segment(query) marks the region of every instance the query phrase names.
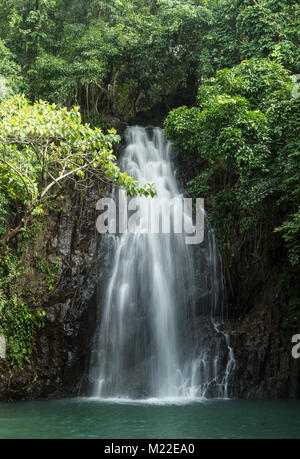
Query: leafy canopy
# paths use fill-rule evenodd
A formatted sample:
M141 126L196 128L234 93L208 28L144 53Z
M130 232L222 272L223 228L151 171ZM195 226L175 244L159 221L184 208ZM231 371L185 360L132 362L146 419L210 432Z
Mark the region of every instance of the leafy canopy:
M134 117L137 112L149 109L157 102L163 102L167 106L176 103L192 103L198 86L206 78L214 76L217 70L239 64L243 59L270 57L296 73L300 63L299 32L299 2L295 0L267 0L254 2L249 0L129 0L0 0L0 36L16 62L20 65L28 87L27 94L32 98L40 98L69 107L79 104L84 119L97 124L103 117L115 116L126 121Z
M43 212L42 205L52 191L57 190L63 185L66 180L72 180L84 187L89 179L93 178L106 182L110 181L125 189L130 196L140 194L153 196L155 192L152 185L140 185L125 173L122 173L116 163L116 158L113 153L113 146L120 140L114 129L105 134L98 128L91 128L89 124L82 124L81 117L78 107L69 110L41 101L32 104L23 96L16 96L4 101L0 104L0 192L3 197L2 201L7 199L14 203L16 208L23 209L34 214Z
M190 191L194 196L214 197L215 201L212 216L220 238L225 244L230 236L231 222L236 219L240 224L241 233L262 222L267 226L271 226L281 233L288 247L290 260L294 265L300 261L300 206L300 181L299 158L300 141L299 137L300 99L293 97L293 84L290 73L279 64L268 59L250 59L232 68L218 71L216 75L199 88L198 97L198 107L189 108L183 107L171 111L165 122L165 132L169 139L194 162L198 163L199 175L190 182Z

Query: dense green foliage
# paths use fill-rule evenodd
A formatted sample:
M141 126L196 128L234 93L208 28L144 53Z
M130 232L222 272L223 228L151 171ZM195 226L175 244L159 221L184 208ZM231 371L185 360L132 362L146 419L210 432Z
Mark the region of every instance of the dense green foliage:
M0 22L0 36L21 67L26 80L30 97L41 98L70 107L75 104L80 106L85 119L97 122L106 115L113 115L125 120L132 118L137 111L149 108L157 101L165 100L169 94L184 96L190 102L196 93L196 88L203 79L214 75L217 70L239 64L241 60L256 57L272 57L289 69L296 71L300 64L299 35L299 5L297 0L184 0L0 0L1 11Z
M21 89L25 87L25 83L24 79L21 75L21 68L14 60L12 52L6 47L4 42L0 38L0 100L5 97L11 96L15 93L20 91Z
M78 106L69 111L41 101L32 104L24 97L17 96L11 99L4 100L0 106L0 159L2 207L6 212L3 204L8 198L17 211L24 210L35 215L42 212L42 204L53 189L61 188L64 181L72 179L84 183L87 179L96 178L100 180L111 180L126 189L129 195L141 193L146 195L155 193L150 186L139 185L130 177L126 173L122 173L115 163L116 158L113 154L113 145L120 140L113 129L106 135L98 128L91 128L89 124L82 125Z
M22 368L24 364L29 363L33 350L33 340L36 330L44 326L43 318L45 313L41 308L33 308L32 305L26 305L21 299L15 287L19 277L23 275L25 268L20 261L20 248L15 255L7 246L1 251L0 266L0 332L6 337L7 355L7 359L11 364L15 364Z
M299 134L300 112L300 98L293 97L293 84L290 73L280 65L267 59L250 59L232 68L218 71L215 78L209 80L198 89L198 107L191 108L183 107L171 111L165 122L165 130L176 146L197 161L202 161L202 172L190 182L190 190L194 196L215 196L215 202L211 217L222 241L226 243L230 235L232 220L239 222L241 232L248 231L263 223L264 230L270 225L281 233L288 247L290 260L294 265L300 261L300 184L300 141Z

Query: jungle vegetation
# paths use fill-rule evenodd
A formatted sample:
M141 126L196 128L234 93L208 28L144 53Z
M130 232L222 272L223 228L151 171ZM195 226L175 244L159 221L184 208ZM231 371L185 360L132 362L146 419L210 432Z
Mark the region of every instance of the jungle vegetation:
M220 244L225 250L233 236L243 240L244 234L265 234L264 243L271 244L274 238L280 241L286 262L295 270L300 261L300 158L299 117L300 91L296 81L300 73L300 6L298 0L0 0L0 238L1 242L0 277L0 331L8 335L11 360L21 366L32 351L31 343L34 329L41 325L42 312L13 292L11 286L22 273L20 258L26 241L54 198L63 193L64 187L71 184L82 190L91 180L111 181L125 188L129 194L155 195L155 185L141 186L119 169L116 162L115 147L121 139L113 127L116 119L127 124L135 121L137 115L159 106L165 118L164 130L193 171L189 178L188 190L191 196L208 198L210 204L210 219L217 233Z

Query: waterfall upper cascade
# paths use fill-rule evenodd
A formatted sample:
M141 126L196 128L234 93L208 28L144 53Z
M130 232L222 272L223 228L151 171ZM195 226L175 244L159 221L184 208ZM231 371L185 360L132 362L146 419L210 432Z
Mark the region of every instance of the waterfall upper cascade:
M206 225L204 242L198 246L186 245L184 234L149 234L143 232L144 218L144 209L142 204L140 211L139 225L136 232L117 235L108 234L103 238L105 250L111 261L101 288L103 292L99 307L101 308L99 325L92 356L90 377L93 384L93 396L104 398L130 398L135 399L156 398L160 399L181 398L228 397L231 377L235 363L228 336L223 329L224 306L221 262L213 234ZM180 195L173 168L174 150L159 128L128 127L126 133L126 147L122 155L120 168L141 183L155 183L159 198L168 200ZM150 198L144 198L145 205Z

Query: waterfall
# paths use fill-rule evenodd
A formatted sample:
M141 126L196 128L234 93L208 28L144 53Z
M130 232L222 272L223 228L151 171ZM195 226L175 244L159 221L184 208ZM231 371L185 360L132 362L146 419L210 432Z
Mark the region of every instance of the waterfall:
M102 295L100 302L100 322L91 361L90 377L93 386L92 396L103 398L124 398L135 399L156 398L160 399L181 398L228 397L228 385L234 366L234 358L228 336L223 329L224 305L221 261L212 231L206 225L205 242L197 248L186 244L184 234L149 234L145 229L146 214L154 204L153 198L142 198L139 212L139 220L136 232L114 235L108 234L103 238L106 255L109 259L106 275L101 285ZM126 133L126 146L120 162L121 169L141 183L154 183L161 203L176 197L181 197L173 167L174 151L171 143L165 140L162 129L157 128L149 129L138 127L128 127ZM201 282L201 291L198 296L197 283ZM177 218L175 209L173 218Z

